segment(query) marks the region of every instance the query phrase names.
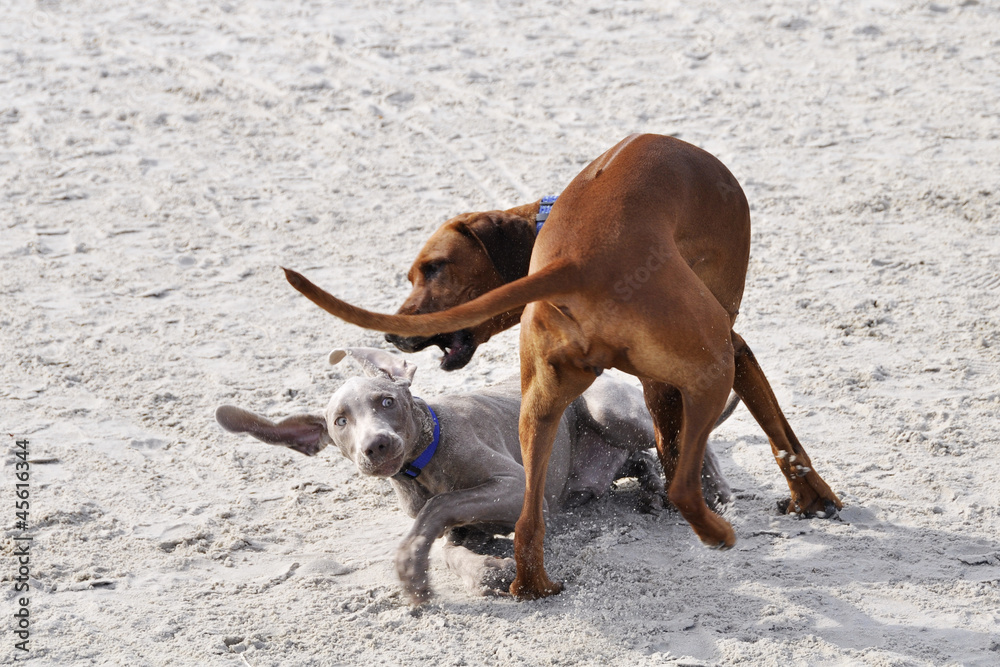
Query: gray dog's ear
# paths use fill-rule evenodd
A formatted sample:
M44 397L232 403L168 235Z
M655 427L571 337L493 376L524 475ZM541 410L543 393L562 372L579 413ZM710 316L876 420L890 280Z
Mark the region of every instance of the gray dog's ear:
M292 416L276 424L251 412L232 406L220 406L216 412L216 420L227 432L246 433L268 444L285 446L308 456L314 456L331 442L327 430L327 424L323 417L305 414Z
M407 362L402 356L390 353L380 349L364 347L350 347L352 348L334 349L329 356L329 364L337 364L347 356L350 356L358 361L368 377L386 377L400 384L410 385L417 369L414 364Z

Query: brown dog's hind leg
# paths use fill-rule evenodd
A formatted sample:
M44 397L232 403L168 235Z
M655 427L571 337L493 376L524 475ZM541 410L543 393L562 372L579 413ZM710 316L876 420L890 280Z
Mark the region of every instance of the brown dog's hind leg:
M723 406L728 387L714 400L710 394L696 397L663 383L643 379L644 394L654 422L657 449L664 467L669 500L681 513L701 540L710 547L728 549L736 543L735 534L730 524L707 507L702 493L701 472L708 437Z
M791 494L787 507L781 508L788 513L829 518L837 515L836 510L842 508L842 502L813 468L811 461L782 413L775 396L755 357L746 342L734 331L732 335L735 357L735 375L733 388L768 437L776 460L787 481Z
M671 386L651 380L640 378L644 389L644 396L647 408L653 418L657 451L664 473L664 488L669 489L673 481L679 456L676 442L681 429L683 410L681 393Z

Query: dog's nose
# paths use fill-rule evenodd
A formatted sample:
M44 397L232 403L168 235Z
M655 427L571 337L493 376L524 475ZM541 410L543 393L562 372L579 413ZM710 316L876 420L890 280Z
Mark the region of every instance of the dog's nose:
M417 351L415 341L420 339L412 338L408 338L392 334L386 334L384 339L401 351L409 353Z
M390 454L392 441L387 434L378 434L371 439L363 451L366 458L373 463L378 463L385 459Z

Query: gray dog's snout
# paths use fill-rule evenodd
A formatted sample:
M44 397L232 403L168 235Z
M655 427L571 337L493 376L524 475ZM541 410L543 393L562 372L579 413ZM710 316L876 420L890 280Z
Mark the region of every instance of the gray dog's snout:
M388 457L392 452L393 440L388 434L378 434L371 439L363 450L363 453L368 460L377 463Z

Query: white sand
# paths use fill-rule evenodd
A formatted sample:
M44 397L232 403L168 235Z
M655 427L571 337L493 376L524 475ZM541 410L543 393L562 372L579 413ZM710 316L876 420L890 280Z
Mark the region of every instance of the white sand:
M1000 181L1000 10L995 0L906 3L693 2L549 3L327 2L185 0L156 3L2 2L0 67L0 429L31 441L32 468L31 662L40 665L166 665L503 664L994 665L1000 663L1000 365ZM705 550L677 514L638 515L619 494L564 520L550 530L548 564L568 588L561 596L533 603L471 598L436 560L434 602L415 612L403 604L390 562L395 545L408 525L386 483L362 478L332 451L313 459L220 431L212 418L215 406L231 402L275 417L319 409L349 370L324 364L334 345L380 344L381 336L343 324L315 308L286 284L277 266L295 267L338 295L375 309L393 311L408 290L405 269L432 229L458 212L511 206L559 191L588 160L633 131L672 133L716 153L740 179L753 206L754 242L740 330L753 347L815 465L847 503L840 522L779 517L774 504L787 493L762 432L743 409L714 437L739 500L727 512L740 541L729 553ZM511 331L485 346L466 370L445 375L431 350L418 354L417 394L472 389L516 370L517 334ZM13 551L14 437L6 436L0 491L6 555ZM0 661L23 656L13 648L13 558L3 558Z

